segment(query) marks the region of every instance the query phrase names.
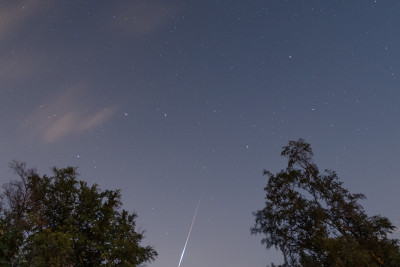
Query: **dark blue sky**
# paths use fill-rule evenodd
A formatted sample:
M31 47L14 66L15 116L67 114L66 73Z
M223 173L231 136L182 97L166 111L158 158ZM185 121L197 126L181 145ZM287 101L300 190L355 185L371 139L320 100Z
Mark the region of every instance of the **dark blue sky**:
M15 178L7 166L13 158L22 161L44 173L52 167L77 166L83 180L99 184L101 188L122 188L124 208L138 212L138 227L146 230L145 244L154 245L160 256L150 267L177 267L198 199L202 199L188 245L181 266L201 267L206 266L261 267L273 261L278 264L282 259L279 253L266 250L260 243L260 237L249 236L254 219L250 213L264 207L263 188L267 182L261 171L266 168L274 172L286 167L280 155L281 149L291 139L303 138L313 146L316 163L321 167L336 170L346 186L353 192L365 193L368 199L362 203L370 215L379 214L389 217L396 226L400 226L400 215L395 204L400 202L400 148L398 140L400 133L400 3L396 1L303 1L297 0L277 1L123 0L105 1L4 1L0 0L0 117L2 124L0 135L0 178L3 183Z

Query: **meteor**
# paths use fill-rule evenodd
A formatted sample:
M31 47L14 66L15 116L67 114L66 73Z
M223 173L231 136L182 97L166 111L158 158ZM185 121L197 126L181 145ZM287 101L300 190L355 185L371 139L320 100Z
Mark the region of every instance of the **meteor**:
M190 237L191 231L194 224L194 223L197 213L201 199L201 197L198 202L194 216L190 227L186 241L182 252L178 266L179 267L180 267L185 251L188 241Z

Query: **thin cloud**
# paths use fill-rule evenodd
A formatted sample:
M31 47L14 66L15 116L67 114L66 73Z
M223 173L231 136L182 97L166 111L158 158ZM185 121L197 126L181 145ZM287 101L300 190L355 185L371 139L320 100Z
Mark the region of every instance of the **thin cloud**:
M98 126L99 125L109 119L110 116L114 113L114 109L106 108L103 109L94 113L89 117L85 120L81 121L80 128L80 130L81 132L86 131Z
M33 56L26 57L22 55L10 54L0 59L0 79L4 82L10 81L14 82L23 80L27 77L31 76L38 71L40 65L42 67L42 61L40 57Z
M139 1L132 1L126 6L119 5L114 7L113 11L107 14L106 22L110 31L115 32L121 32L130 36L135 36L153 32L164 26L179 10L176 6L166 5L157 1L141 0Z
M39 1L29 0L16 0L14 1L10 1L0 4L0 48L3 52L2 56L0 59L0 78L3 82L11 81L13 82L20 81L36 72L40 69L43 63L43 59L34 53L23 53L24 47L23 42L21 42L21 36L25 36L26 27L31 25L33 20L36 20L45 14L54 4L52 1L44 0ZM33 47L29 46L31 50Z
M40 1L26 0L24 1L11 1L7 3L3 4L0 10L0 41L4 40L11 34L17 32L26 24L28 20L37 16L43 13L49 6L51 2L47 1Z
M35 138L38 138L44 141L56 141L75 135L80 135L104 123L111 118L115 111L115 108L108 108L96 109L92 112L93 108L84 103L82 93L82 86L76 86L67 90L62 94L54 98L49 99L29 115L24 122L23 129Z

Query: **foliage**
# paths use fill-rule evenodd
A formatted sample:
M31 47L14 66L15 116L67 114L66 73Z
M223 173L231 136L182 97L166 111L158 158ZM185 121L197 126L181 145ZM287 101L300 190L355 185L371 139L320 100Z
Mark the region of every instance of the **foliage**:
M143 233L135 231L135 219L137 215L121 209L121 195L119 190L109 190L101 191L96 184L88 186L86 182L77 180L77 174L74 168L54 169L51 177L38 175L35 170L25 170L23 163L13 162L11 167L21 179L3 185L3 192L1 196L0 231L0 258L1 266L14 265L22 266L26 265L33 266L138 266L143 263L154 260L158 253L150 246L143 247L139 245L143 238Z
M282 251L286 262L293 266L397 266L400 261L399 241L387 238L395 228L387 218L379 216L368 217L359 202L366 197L362 194L353 194L343 187L335 171L326 170L322 174L313 162L311 146L302 139L291 141L284 147L281 155L288 158L287 168L274 175L265 169L263 174L269 177L267 185L264 189L266 193L266 207L254 213L255 219L255 225L251 230L252 234L261 234L265 236L262 241L268 249L274 246Z
M267 267L289 267L289 265L285 263L281 265L276 265L273 263L270 264L272 265L267 265Z

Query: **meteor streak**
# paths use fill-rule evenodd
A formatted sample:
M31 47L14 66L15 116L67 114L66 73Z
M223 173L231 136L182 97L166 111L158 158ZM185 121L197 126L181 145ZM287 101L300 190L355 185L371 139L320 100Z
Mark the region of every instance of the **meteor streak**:
M178 266L179 267L180 267L185 251L187 245L191 232L196 217L200 202L201 198L200 198L198 202L194 216L190 227L186 241L182 252Z

